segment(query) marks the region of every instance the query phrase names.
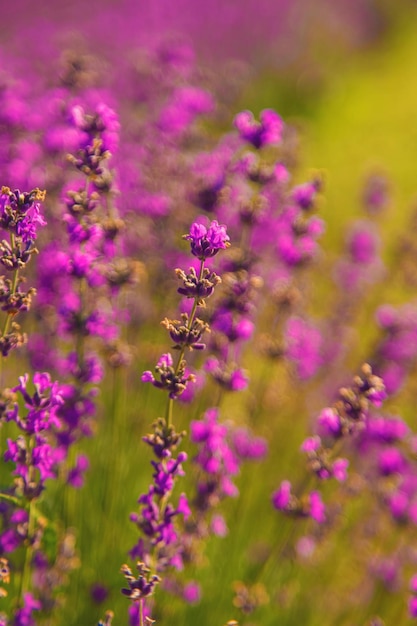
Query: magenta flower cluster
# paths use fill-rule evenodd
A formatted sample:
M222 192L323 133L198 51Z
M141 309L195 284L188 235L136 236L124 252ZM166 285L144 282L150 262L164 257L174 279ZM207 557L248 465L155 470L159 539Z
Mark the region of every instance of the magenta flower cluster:
M230 106L246 76L244 67L202 72L189 45L173 36L169 41L149 43L138 55L119 54L126 41L108 52L107 64L78 44L56 61L60 72L45 76L29 61L20 66L4 55L0 94L0 162L4 184L0 189L0 316L0 425L3 431L0 549L0 625L23 626L66 620L68 610L79 624L86 619L81 606L88 594L94 606L113 601L109 563L126 540L133 565L121 565L130 626L177 620L180 601L160 602L161 594L170 593L190 604L202 603L201 611L188 613L207 624L213 618L208 608L216 577L222 586L218 607L227 599L237 623L262 623L261 607L270 604L265 620L350 620L350 594L319 594L329 615L310 610L321 581L297 563L334 566L332 549L312 558L325 542L337 552L339 536L352 529L352 553L367 575L353 613L375 625L384 623L367 608L379 610L380 585L395 593L417 569L417 558L410 546L417 522L417 438L411 425L397 413L414 394L413 376L417 360L417 316L415 302L377 307L375 328L372 324L370 290L384 279L389 286L402 274L415 289L417 248L409 235L396 250L395 272L381 261L383 210L389 206L389 188L383 175L369 176L362 194L364 216L345 227L343 250L337 259L326 255L319 242L326 225L318 215L324 186L320 172L300 181L294 128L272 109L231 114ZM109 523L122 525L115 493L134 491L138 506L130 515L130 533L108 536ZM80 510L87 538L97 541L97 514L100 518L100 542L86 555L85 538L76 537L83 487L97 489L90 503L102 502L103 511ZM227 536L230 543L217 551L227 555L228 567L214 561L216 576L200 575L215 550L215 539ZM128 458L126 435L141 438L152 458ZM407 591L409 616L417 618L417 583L414 575ZM43 54L53 59L51 37L36 36ZM297 439L300 450L301 467L295 467L289 446ZM233 23L233 9L221 6L222 24ZM150 327L160 318L168 345ZM235 546L242 530L248 531L248 546ZM110 626L114 615L109 609L99 626ZM92 22L107 31L101 17L93 12ZM256 487L258 499L254 506L247 500ZM282 2L282 14L291 14L289 3ZM307 422L308 437L297 438ZM229 125L230 133L211 133ZM354 378L349 371L364 362ZM226 85L221 73L233 73ZM142 437L144 420L152 424ZM301 581L289 580L296 569ZM71 603L63 605L69 587ZM138 472L141 462L151 471Z

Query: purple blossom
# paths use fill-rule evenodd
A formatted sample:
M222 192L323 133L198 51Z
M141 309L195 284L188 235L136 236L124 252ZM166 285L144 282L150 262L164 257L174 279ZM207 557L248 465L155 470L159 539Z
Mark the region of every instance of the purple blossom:
M189 234L184 236L184 239L191 241L191 251L193 255L202 260L212 257L217 254L219 250L228 248L230 239L226 232L226 226L218 224L217 220L213 220L208 228L206 228L203 223L195 222L191 225Z
M27 413L23 418L19 416L17 403L12 409L7 412L6 417L6 421L14 421L26 432L31 435L45 430L58 429L61 424L59 417L59 410L63 402L62 389L57 382L52 382L49 373L42 373L36 372L33 377L35 391L31 396L27 390L27 385L29 378L29 374L19 377L19 385L13 388L13 392L20 392L24 399Z
M246 428L240 427L233 430L231 434L232 440L232 445L239 458L247 460L252 459L260 459L265 457L267 453L268 445L266 440L260 437L254 437L252 433Z
M33 612L41 609L41 603L37 600L34 597L31 593L25 593L23 597L24 602L23 607L17 610L15 614L14 619L13 626L35 626L36 623L33 614Z
M255 329L254 323L246 317L241 316L240 318L236 318L231 311L224 310L220 310L215 315L212 325L212 329L220 332L224 334L230 342L241 341L248 341L252 336Z
M0 549L2 554L12 553L22 544L26 536L25 532L21 532L18 528L7 528L4 532L0 534Z
M206 411L202 420L191 421L191 440L198 445L198 452L194 460L207 475L206 481L199 484L200 497L203 498L208 484L215 482L219 497L237 496L237 489L232 480L240 471L241 460L260 458L265 452L265 441L253 437L248 432L241 429L236 429L219 421L219 411L213 408Z
M293 188L292 193L292 197L295 202L302 210L306 211L310 210L314 206L314 202L318 192L321 186L321 181L319 179L309 182L305 183Z
M249 111L242 111L234 118L234 124L242 138L252 144L255 148L259 149L267 145L276 144L281 143L284 124L280 116L273 109L266 109L260 112L260 122L255 121L253 114Z
M226 179L226 170L231 157L230 150L220 147L220 149L212 153L203 153L197 156L193 168L195 176L195 185L190 193L192 202L197 206L208 212L213 211L220 201L220 193L224 186Z
M285 207L276 221L276 227L277 229L275 239L276 252L280 260L290 268L308 263L312 260L317 253L318 249L317 239L323 232L324 228L324 224L322 220L314 216L307 220L301 215L301 210L295 205Z
M309 513L312 519L314 519L317 523L322 524L326 521L325 511L325 507L322 501L320 493L316 491L312 491L309 496Z
M192 87L184 87L176 90L173 95L170 103L162 110L157 123L159 129L173 137L179 137L188 130L198 116L212 112L214 108L214 102L212 96L208 92L198 88Z
M41 482L44 482L47 478L56 478L56 465L55 450L42 438L36 435L35 440L35 445L32 449L32 459L31 459L33 467L37 468L39 472ZM60 459L60 455L59 453L58 459Z
M384 385L384 388L376 389L374 388L369 390L368 394L367 392L367 397L372 404L376 407L378 408L382 406L383 402L388 398L386 390Z
M399 590L400 586L400 565L398 557L394 556L394 557L376 559L371 565L371 571L378 579L382 581L387 590L394 592Z
M169 392L169 397L174 400L181 395L186 389L189 382L194 382L194 375L187 369L184 360L179 364L178 369L174 368L172 356L169 352L161 356L157 363L155 369L158 379L148 370L144 372L141 377L142 382L149 382L157 388L164 389Z
M196 604L200 601L201 595L201 591L200 587L198 583L194 581L188 583L184 586L183 593L183 597L186 602L190 604Z
M411 591L416 594L417 594L417 575L414 575L411 579L409 585L410 591Z
M217 514L212 516L211 523L211 529L214 535L221 537L225 537L228 533L228 528L224 518L222 515Z
M104 374L104 370L103 365L96 354L89 354L85 356L83 363L80 364L76 352L72 352L67 355L65 365L66 373L70 373L74 378L85 384L91 383L92 384L97 384L102 381Z
M390 198L388 182L386 176L380 173L376 173L369 176L365 184L363 192L363 199L365 207L369 214L373 215L378 214L386 208L389 202Z
M89 592L93 602L97 604L101 604L108 598L109 594L109 589L104 585L98 582L91 584Z
M392 514L395 519L400 520L405 519L409 503L409 499L406 493L400 490L390 495L387 501Z
M285 330L286 352L287 358L295 363L298 376L302 380L306 380L315 375L322 363L322 337L320 332L317 327L299 317L292 316L288 319Z
M409 434L410 430L407 424L402 420L398 418L387 417L376 415L378 416L372 416L367 420L365 434L366 438L384 443L393 443L404 439Z
M169 500L177 477L185 474L181 464L187 460L186 452L180 452L175 460L171 455L168 438L163 452L156 451L160 460L151 462L154 469L153 481L148 490L139 497L138 501L141 506L139 513L131 513L130 520L137 525L142 535L130 553L133 558L148 562L151 555L156 559L158 571L162 571L169 567L182 569L183 565L182 561L181 544L175 524L175 517L182 516L185 520L190 516L191 512L186 495L182 493L179 497L176 508ZM155 436L149 435L145 440L153 446L155 437L160 442L160 433L166 435L166 431L158 428L155 432ZM170 434L174 437L174 432L171 426ZM171 440L178 442L179 438Z
M76 488L81 488L84 484L84 473L88 470L89 466L89 462L88 458L84 455L78 455L76 459L75 466L68 472L67 481L70 485Z
M291 497L291 483L285 479L281 484L278 490L273 493L272 500L273 504L275 508L282 511L286 511L290 503Z
M319 436L315 436L307 438L303 443L302 442L301 449L302 451L307 453L312 452L316 452L321 446L321 440Z
M183 476L184 472L181 464L187 460L187 455L185 452L181 452L176 459L168 459L163 462L157 461L159 462L153 461L151 462L155 470L153 475L154 481L154 492L159 495L162 496L172 491L176 476Z
M332 467L332 474L335 479L340 482L346 481L347 477L347 469L349 465L348 459L340 458L335 460Z
M0 227L20 237L25 244L33 243L36 239L38 226L42 226L46 225L46 221L41 214L39 200L44 200L46 194L38 189L35 189L30 192L22 192L18 189L12 190L2 187L0 197Z
M381 474L386 476L397 473L401 472L405 465L405 460L403 456L400 451L393 447L388 447L383 450L381 450L378 456L378 462L379 470Z
M372 224L365 222L361 222L356 224L348 239L348 250L353 262L363 265L369 265L374 261L378 252L379 243L379 239L374 229Z
M78 147L84 148L93 142L94 138L99 138L101 142L101 147L102 151L109 151L113 153L117 150L120 126L116 112L104 103L99 103L92 114L86 114L82 106L78 105L73 106L70 112L70 122L81 132L79 135L80 142Z
M305 559L310 558L313 554L316 548L316 542L312 537L308 536L302 536L297 542L296 546L297 554L301 557Z
M244 370L232 364L228 365L223 363L213 356L208 358L205 365L205 369L219 384L221 386L230 391L242 391L247 388L249 381L247 374Z
M417 618L417 596L414 596L410 598L408 605L409 613L412 618Z
M242 391L247 388L249 382L248 377L245 371L244 372L241 368L237 368L232 370L230 377L229 385L228 386L231 391Z
M317 419L317 425L320 435L324 437L336 437L340 436L341 432L341 426L340 417L338 413L331 407L327 407L321 411Z

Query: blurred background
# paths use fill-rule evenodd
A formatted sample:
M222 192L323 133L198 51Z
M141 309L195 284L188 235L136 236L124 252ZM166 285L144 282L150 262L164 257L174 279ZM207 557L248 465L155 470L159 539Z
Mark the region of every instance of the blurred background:
M35 67L47 68L52 77L67 47L94 54L100 60L102 73L118 92L126 87L116 80L128 64L143 64L143 51L163 42L182 42L184 54L194 53L200 73L221 83L225 98L234 101L230 111L248 107L256 112L265 107L275 108L286 120L296 123L302 132L303 163L328 171L327 201L329 226L355 207L363 177L375 169L388 172L394 183L394 196L401 206L413 195L417 128L415 121L417 100L415 73L417 62L417 2L410 0L211 0L200 4L190 0L133 0L96 2L36 3L30 0L2 3L1 31L3 67L17 66L22 75L33 72ZM394 223L400 225L405 207L396 212Z
M362 215L363 186L370 175L383 177L389 191L389 207L381 225L381 237L385 242L384 263L396 254L398 240L417 204L417 4L416 0L162 0L149 0L45 2L2 0L0 30L0 90L6 103L15 86L20 98L26 92L39 107L44 94L69 80L68 69L105 92L107 104L116 108L123 126L119 160L125 165L131 155L123 153L129 134L129 124L136 114L146 117L147 93L158 92L154 85L197 84L213 92L221 113L207 125L214 137L231 130L233 117L241 109L250 109L257 115L263 108L273 108L298 131L294 153L300 164L296 175L300 181L311 179L312 172L321 171L325 184L319 212L327 224L322 243L330 267L343 246L349 221ZM94 492L81 493L82 505L72 507L84 513L76 526L86 534L80 550L88 555L71 592L74 605L71 625L93 623L85 600L87 585L95 581L98 572L113 594L100 609L120 606L119 575L120 553L112 550L118 537L125 553L134 533L126 530L128 516L139 490L133 479L148 483L149 460L136 450L149 423L163 410L161 400L148 390L138 392L136 381L129 389L129 431L118 433L118 448L112 427L103 427L103 442L89 441L87 451L99 459L90 474ZM260 509L270 538L276 531L276 520L269 518L271 505L265 496L279 480L274 466L278 457L284 476L298 454L298 446L305 433L305 422L295 431L281 412L282 428L275 437L268 469L248 470L241 479L253 500L228 507L232 518L244 521L228 540L227 550L236 571L248 571L240 549L254 539ZM223 558L218 580L214 580L225 549L221 542L211 549L214 566L205 574L209 600L199 608L189 608L183 624L221 624L228 586L223 581L234 578ZM311 596L324 585L312 568L303 580L293 575L291 560L269 575L278 577L284 591L278 602L290 608L282 624L323 624L312 603L302 597L297 610L291 607L291 598L311 584ZM127 484L117 488L110 504L105 500L112 486L103 485L103 476L109 476L117 464ZM150 367L149 354L162 339L146 334L146 326L141 345L142 369ZM397 303L414 294L384 285L376 289L382 298ZM116 414L114 402L126 403L126 398L113 398L110 387L102 392L102 401L110 418ZM322 297L331 302L333 290L317 286L312 307L321 315ZM337 558L350 552L350 536L339 537ZM365 318L369 322L377 297L358 314L358 329ZM302 400L296 393L293 415L303 414ZM333 554L329 554L328 580L334 580ZM171 83L161 68L176 69ZM271 614L261 623L275 625L276 614ZM169 598L165 614L176 615ZM2 133L10 132L0 114ZM349 560L338 578L344 582ZM17 142L23 136L20 125L16 131ZM269 435L269 421L264 419L265 432ZM154 334L160 330L153 315ZM212 607L214 595L220 607ZM129 454L116 454L128 448ZM265 491L255 492L260 484Z

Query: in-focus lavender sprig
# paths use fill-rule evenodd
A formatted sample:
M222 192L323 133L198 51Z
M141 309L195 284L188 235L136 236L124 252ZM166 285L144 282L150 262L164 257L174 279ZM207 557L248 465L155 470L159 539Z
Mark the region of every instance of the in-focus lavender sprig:
M187 349L203 350L206 346L201 341L203 334L209 330L208 324L196 316L197 308L205 306L205 300L212 295L214 288L221 280L217 274L205 267L205 261L230 246L230 239L226 231L226 227L213 220L207 228L203 223L195 222L191 225L189 233L183 237L190 242L191 253L200 260L200 266L198 274L192 267L188 273L180 269L176 270L177 277L182 280L183 286L179 288L178 292L190 299L194 300L190 314L183 312L181 321L165 318L162 323L166 327L175 343L174 348L180 352L175 365L170 353L161 356L155 369L157 380L150 371L145 371L142 376L142 382L151 382L155 387L167 389L169 393L169 398L167 414L169 425L172 408L172 401L180 395L186 389L187 383L193 381L193 375L186 372L186 363L184 356Z
M176 271L177 277L182 280L183 286L178 289L179 293L194 301L190 313L182 313L180 321L165 318L162 323L168 331L176 349L179 353L175 364L170 353L163 354L155 367L155 377L149 370L142 373L142 381L151 383L156 387L168 392L166 417L158 419L153 426L153 432L145 436L144 440L153 450L157 460L151 462L154 470L152 483L147 492L139 496L140 513L132 513L131 518L140 531L140 537L130 556L138 560L139 577L135 579L127 565L123 570L131 588L123 591L134 603L138 603L141 623L142 625L145 599L152 594L160 575L170 568L183 568L183 548L176 526L176 517L181 516L186 520L191 514L186 495L181 493L176 505L171 504L172 494L177 478L184 474L182 464L188 459L185 452L174 454L185 432L177 433L172 420L173 402L185 391L187 384L193 380L192 374L187 374L186 350L205 350L205 344L201 341L204 333L209 330L209 325L196 316L197 308L205 306L205 299L212 295L215 286L220 282L220 278L212 271L205 268L205 261L227 247L229 243L226 227L213 220L207 229L203 223L194 222L184 239L190 241L191 253L200 260L199 273L190 268L188 274L181 270Z

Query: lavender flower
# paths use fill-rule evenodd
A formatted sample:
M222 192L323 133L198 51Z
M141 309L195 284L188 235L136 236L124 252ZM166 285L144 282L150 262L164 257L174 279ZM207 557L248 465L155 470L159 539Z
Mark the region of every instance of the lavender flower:
M260 112L260 121L256 122L253 115L250 111L244 111L238 114L235 118L234 123L241 137L245 140L252 144L255 148L259 149L267 145L280 143L282 137L282 133L284 125L282 120L278 114L271 109L266 109Z
M288 359L295 364L298 377L302 380L307 380L316 374L322 364L323 359L321 351L322 345L322 337L320 331L312 324L298 317L290 317L287 322L285 330L285 353Z
M21 346L26 340L26 336L19 333L20 327L13 321L18 312L26 312L30 309L32 298L37 291L31 287L28 291L21 290L21 285L24 279L19 273L24 269L31 258L37 251L35 244L38 228L47 224L40 212L40 206L39 201L45 200L45 193L36 188L29 192L13 191L6 187L2 187L0 198L0 226L9 240L3 238L0 244L0 262L6 272L12 273L12 278L8 278L4 275L0 277L0 299L1 309L6 312L6 319L0 340L0 352L5 358L12 349Z
M206 228L202 223L194 222L191 227L189 234L184 236L184 239L191 241L191 253L198 258L202 260L215 256L219 250L227 248L230 244L230 239L226 232L226 226L217 224L219 223L214 219L210 224L209 228Z
M14 626L35 626L36 623L33 614L33 612L41 609L41 603L35 599L31 593L26 593L24 596L24 602L23 607L17 610L14 617Z
M340 388L339 393L339 398L332 407L327 408L321 412L318 418L318 428L325 438L324 442L319 435L307 438L303 443L301 448L308 458L308 467L320 480L332 478L342 484L347 478L348 459L336 456L335 451L336 441L348 436L359 436L365 431L369 419L371 406L379 406L386 394L382 380L373 374L369 365L365 363L362 367L361 375L355 377L351 388ZM293 495L291 491L291 485L289 481L282 481L280 488L272 495L272 501L275 508L292 515L302 517L309 516L319 524L323 524L327 521L326 508L322 500L320 492L315 490L300 496ZM386 458L381 459L383 466L382 470L389 473L400 467L402 462L402 455L394 455L390 452Z
M159 380L154 377L151 371L144 371L141 378L142 382L151 382L156 388L168 390L170 399L175 399L181 395L185 390L188 382L194 382L194 376L191 374L186 375L186 362L183 360L179 362L178 367L174 367L173 360L171 354L167 353L162 355L155 367L155 373L159 376Z

